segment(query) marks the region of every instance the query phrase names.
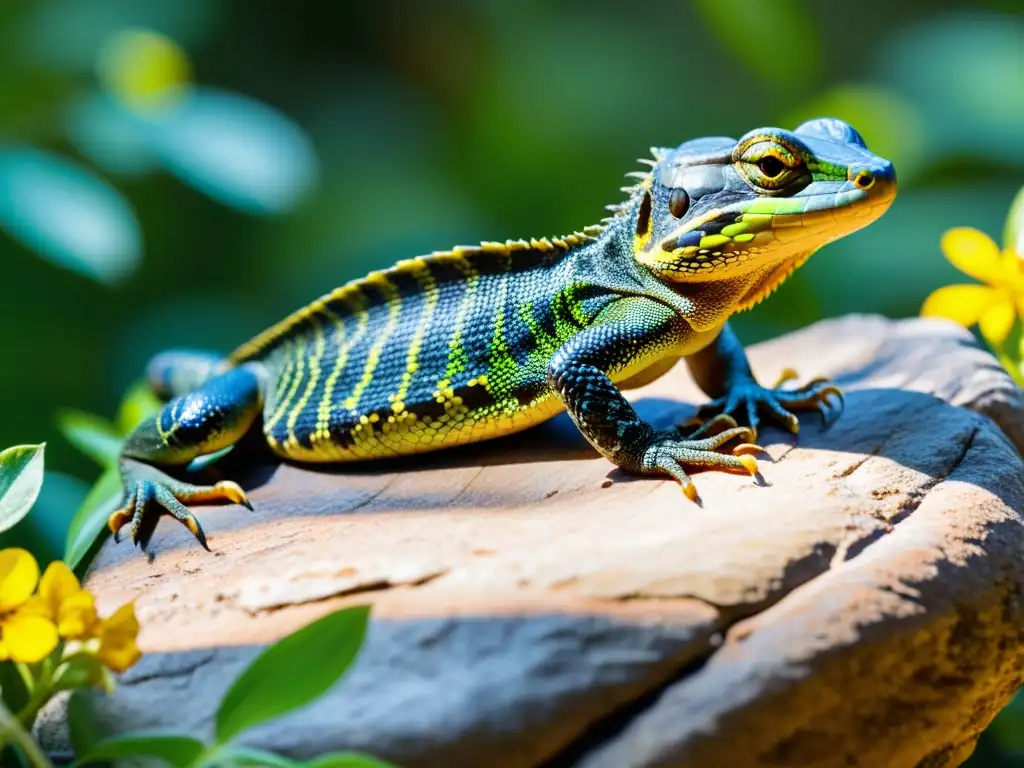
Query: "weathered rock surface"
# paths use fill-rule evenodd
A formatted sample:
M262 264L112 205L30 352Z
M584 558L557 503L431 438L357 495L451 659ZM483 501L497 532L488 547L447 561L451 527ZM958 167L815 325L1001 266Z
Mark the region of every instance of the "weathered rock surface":
M754 370L769 382L785 367L833 377L847 390L846 414L827 431L807 417L799 441L772 429L761 436L773 460L763 462L764 486L734 474L698 474L702 506L690 505L673 482L625 476L589 449L565 416L528 433L483 446L399 462L320 473L287 466L263 467L248 479L255 513L234 506L198 508L215 554L204 552L172 519L161 520L153 540L156 558L149 563L128 545L106 544L87 578L105 611L136 597L146 655L112 697L95 700L102 720L114 730L170 726L209 736L213 711L229 683L265 644L344 604L372 602L374 618L367 645L352 671L333 692L309 709L253 731L248 743L298 757L341 748L357 748L407 766L573 766L946 766L966 759L978 734L1024 680L1024 396L968 334L942 322L854 317L824 323L751 349ZM632 395L641 414L662 426L687 419L702 397L682 367Z

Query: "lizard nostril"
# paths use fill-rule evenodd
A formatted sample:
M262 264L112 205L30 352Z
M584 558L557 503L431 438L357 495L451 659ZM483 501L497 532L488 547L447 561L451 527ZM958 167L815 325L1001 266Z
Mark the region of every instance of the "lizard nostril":
M863 190L867 190L873 185L875 180L874 176L870 171L862 169L855 175L854 182L857 187Z

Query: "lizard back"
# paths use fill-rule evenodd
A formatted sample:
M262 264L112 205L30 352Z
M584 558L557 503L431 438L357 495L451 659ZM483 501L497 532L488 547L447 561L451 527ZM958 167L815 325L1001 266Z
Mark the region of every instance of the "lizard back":
M573 281L572 254L593 241L593 230L557 238L487 243L405 260L334 290L301 309L231 353L229 364L261 361L269 373L264 402L264 432L271 449L288 458L305 461L338 461L385 457L432 450L514 432L545 420L562 409L545 384L545 368L553 352L585 324L596 308L586 283Z

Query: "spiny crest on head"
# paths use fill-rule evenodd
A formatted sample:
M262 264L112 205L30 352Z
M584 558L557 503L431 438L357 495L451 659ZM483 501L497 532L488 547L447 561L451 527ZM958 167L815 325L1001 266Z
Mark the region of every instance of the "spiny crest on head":
M650 186L650 180L653 170L670 150L664 148L650 147L653 158L638 158L638 162L647 167L643 170L626 172L626 177L637 180L635 184L624 186L619 189L628 196L622 202L604 206L612 215L604 218L600 221L604 225L609 224L625 215L643 192Z

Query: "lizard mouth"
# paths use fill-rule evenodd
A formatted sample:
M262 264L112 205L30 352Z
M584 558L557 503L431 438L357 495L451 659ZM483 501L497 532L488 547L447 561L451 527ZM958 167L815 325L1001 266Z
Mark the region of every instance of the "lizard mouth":
M864 174L864 169L852 169L846 181L815 184L820 191L788 197L760 198L713 211L661 240L654 253L652 265L680 279L694 278L703 279L725 277L772 262L786 260L798 253L810 252L870 224L882 215L892 203L896 192L895 177L890 164Z

